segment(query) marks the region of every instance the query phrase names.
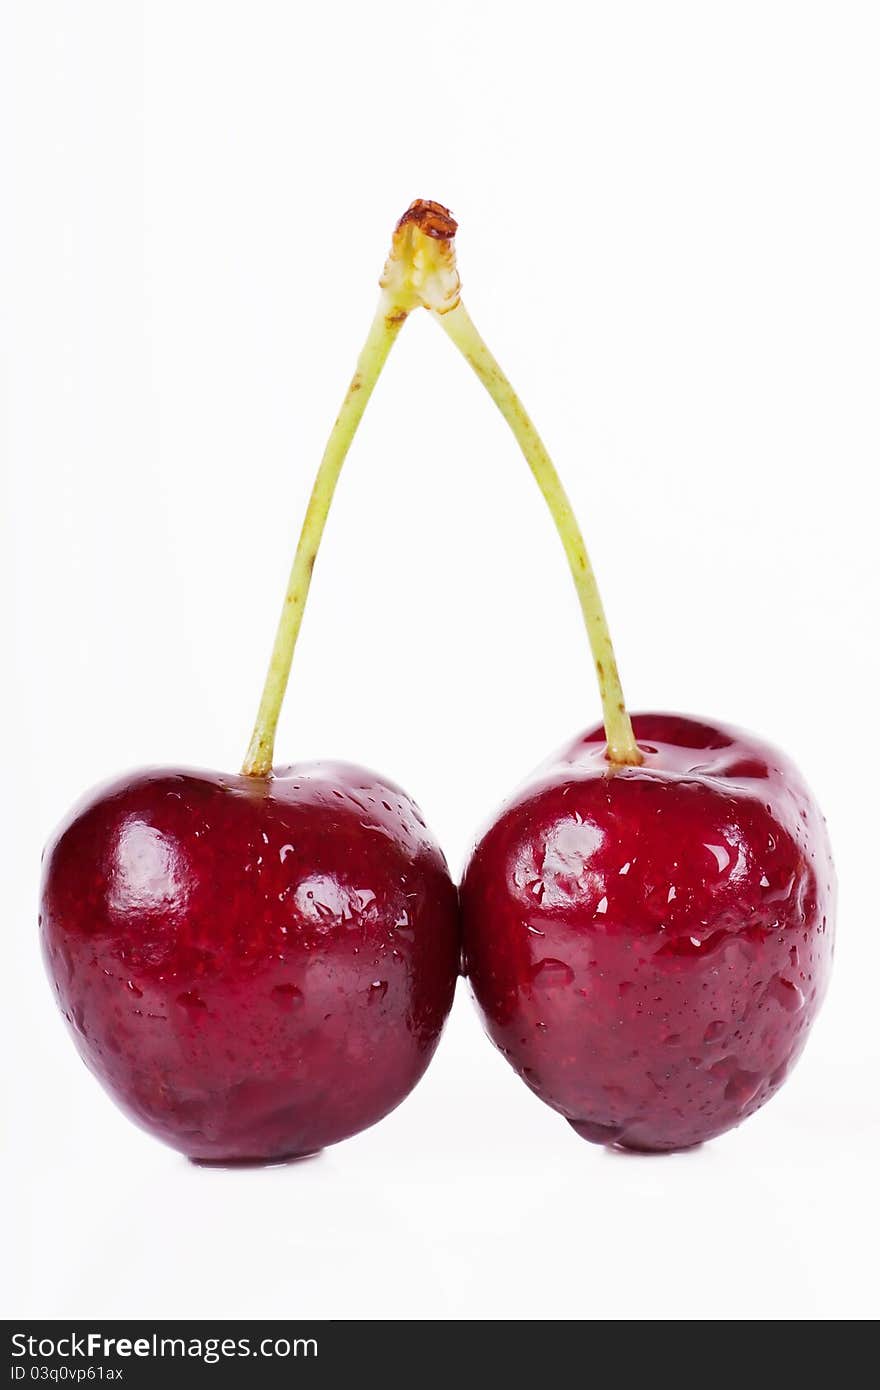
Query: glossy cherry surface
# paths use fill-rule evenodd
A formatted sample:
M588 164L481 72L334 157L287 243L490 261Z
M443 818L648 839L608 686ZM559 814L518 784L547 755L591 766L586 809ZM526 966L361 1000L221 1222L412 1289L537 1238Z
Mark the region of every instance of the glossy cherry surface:
M826 989L833 948L834 876L824 821L796 769L780 753L741 731L676 715L642 714L632 720L644 763L609 772L601 727L579 738L521 789L477 844L461 889L466 968L489 1034L527 1084L588 1140L649 1151L688 1147L737 1125L773 1095L798 1057Z
M419 1080L430 1060L452 1001L459 958L457 899L445 862L414 804L399 788L361 769L336 763L292 767L267 779L180 770L143 770L89 795L58 830L44 857L41 927L45 959L60 1004L84 1061L129 1116L153 1134L191 1157L216 1160L275 1159L311 1152L361 1131L392 1110Z

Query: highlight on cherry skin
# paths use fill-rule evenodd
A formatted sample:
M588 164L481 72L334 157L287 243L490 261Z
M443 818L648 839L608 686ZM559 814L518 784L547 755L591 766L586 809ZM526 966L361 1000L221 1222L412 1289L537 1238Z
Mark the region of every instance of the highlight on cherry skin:
M320 541L345 456L388 355L432 268L431 206L404 217L394 236L377 310L321 461L298 543L251 741L240 775L172 768L139 770L86 796L57 830L44 855L40 922L44 957L54 991L81 1057L125 1113L155 1136L196 1160L269 1161L305 1155L357 1133L382 1118L410 1092L430 1061L452 1002L460 958L457 893L439 848L412 800L393 783L356 767L323 762L274 770L275 734Z
M671 714L639 714L632 723L644 761L609 772L602 726L578 738L519 791L477 843L461 889L465 968L489 1035L534 1093L562 1114L584 1139L648 1152L695 1146L740 1123L775 1094L800 1054L827 987L832 955L834 878L824 821L795 768L784 756L742 731Z

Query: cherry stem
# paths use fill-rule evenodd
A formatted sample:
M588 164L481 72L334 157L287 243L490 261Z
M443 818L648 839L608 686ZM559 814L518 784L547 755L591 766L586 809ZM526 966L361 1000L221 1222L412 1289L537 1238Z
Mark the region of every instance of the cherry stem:
M246 775L265 778L272 770L276 731L309 590L313 569L338 480L347 454L371 394L393 345L407 317L407 311L398 307L387 290L383 290L379 305L357 363L357 367L331 432L316 475L294 558L256 720L242 771Z
M625 704L619 673L601 597L582 534L558 473L534 425L505 374L479 334L461 299L447 312L433 310L434 316L468 362L504 417L518 443L547 504L566 553L583 614L599 684L607 743L607 758L614 765L638 765L643 761Z
M352 380L332 430L316 476L297 547L255 725L242 770L245 775L267 777L272 771L276 731L315 562L340 472L373 389L409 312L419 305L430 311L469 363L509 425L548 505L567 556L583 613L599 683L609 762L614 765L638 765L642 760L626 709L619 674L600 594L579 526L558 474L537 431L509 381L484 342L463 305L453 243L457 225L447 209L434 201L416 200L397 224L382 279L381 299Z
M380 302L353 377L327 443L313 487L300 534L255 724L242 770L245 775L264 778L272 772L277 727L318 550L343 464L372 392L393 345L410 311L420 305L438 312L457 301L458 280L451 243L457 225L441 205L420 200L411 206L397 224L381 281Z

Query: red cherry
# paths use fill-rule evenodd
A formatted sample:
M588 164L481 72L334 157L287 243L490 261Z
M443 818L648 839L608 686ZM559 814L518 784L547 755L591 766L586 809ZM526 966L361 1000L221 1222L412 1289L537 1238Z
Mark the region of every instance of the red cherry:
M423 290L445 305L457 282L446 265L455 224L438 204L419 204L400 222L383 277L379 304L318 469L295 554L252 737L240 776L172 769L142 771L89 795L57 833L45 860L41 919L46 961L59 1000L83 1059L126 1112L146 1129L193 1158L263 1160L302 1155L355 1134L388 1113L410 1092L430 1060L452 1000L460 955L456 888L416 806L400 789L368 772L337 764L312 764L273 773L275 734L320 541L344 460L388 354ZM248 500L252 516L270 502L255 488Z
M581 606L602 700L603 724L579 739L519 792L476 846L461 889L465 962L490 1035L530 1087L589 1140L661 1151L695 1144L735 1125L772 1096L797 1058L826 988L832 953L834 878L824 822L796 770L783 756L743 732L674 715L628 715L605 612L581 531L555 467L532 420L460 300L438 320L492 398L521 448L557 527ZM616 506L603 520L624 535L629 496L625 476L620 476Z
M646 1151L692 1146L734 1127L772 1097L799 1056L826 989L833 947L834 875L824 821L796 769L783 755L748 734L676 715L642 714L632 720L644 761L640 766L610 768L601 725L575 741L522 788L477 843L461 889L466 970L490 1036L533 1091L591 1141Z
M57 833L45 857L41 922L45 958L55 990L82 1058L128 1116L159 1138L195 1159L266 1159L305 1154L353 1135L379 1120L406 1096L427 1068L451 1004L458 967L457 897L443 858L412 801L394 785L356 767L314 763L260 778L170 769L137 772L87 797Z

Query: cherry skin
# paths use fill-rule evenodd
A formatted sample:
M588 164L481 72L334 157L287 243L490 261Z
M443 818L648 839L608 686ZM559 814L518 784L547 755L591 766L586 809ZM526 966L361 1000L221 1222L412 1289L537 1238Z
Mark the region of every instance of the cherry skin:
M580 737L520 790L475 847L461 890L465 967L489 1035L530 1088L588 1140L648 1152L695 1146L737 1125L774 1095L799 1055L826 990L833 948L835 881L824 821L795 767L773 748L735 729L668 714L641 714L632 721L644 764L610 770L601 726Z
M357 1133L382 1118L410 1092L430 1061L451 1005L459 962L457 895L440 852L413 802L392 783L354 766L326 763L291 767L266 779L173 769L139 771L89 795L59 828L44 857L41 929L45 960L59 1001L83 1060L127 1114L154 1135L192 1158L204 1160L273 1160L309 1153Z

